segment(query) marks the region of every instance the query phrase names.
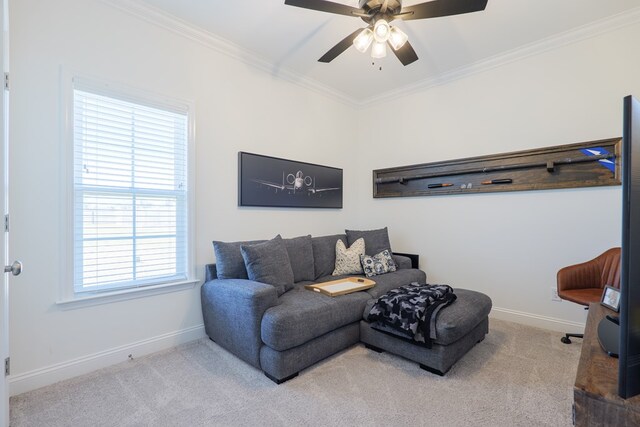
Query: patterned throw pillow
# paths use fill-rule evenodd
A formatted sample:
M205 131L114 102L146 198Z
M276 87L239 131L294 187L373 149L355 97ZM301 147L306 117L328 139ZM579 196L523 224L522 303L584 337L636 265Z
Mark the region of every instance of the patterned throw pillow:
M360 259L365 253L365 243L363 238L358 239L347 249L343 241L341 240L337 240L336 245L336 257L335 268L332 275L363 274L362 265Z
M387 250L383 250L383 251L373 256L361 255L360 259L364 273L368 277L370 277L391 272L395 272L397 269L396 265L392 258L391 253Z

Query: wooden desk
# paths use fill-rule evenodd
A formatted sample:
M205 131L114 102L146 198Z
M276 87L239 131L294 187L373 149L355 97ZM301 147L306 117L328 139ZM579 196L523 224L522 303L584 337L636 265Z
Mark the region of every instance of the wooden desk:
M589 311L577 374L574 389L574 418L576 426L608 426L625 427L640 426L640 395L626 400L619 397L617 393L618 385L618 359L610 357L602 350L597 337L597 328L600 321L607 314L617 314L597 303L592 303L589 307Z

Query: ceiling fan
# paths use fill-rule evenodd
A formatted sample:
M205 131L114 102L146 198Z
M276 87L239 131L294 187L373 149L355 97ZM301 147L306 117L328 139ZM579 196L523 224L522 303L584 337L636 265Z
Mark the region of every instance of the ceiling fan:
M343 39L317 61L329 63L352 45L359 51L365 53L372 44L371 54L372 58L381 58L386 56L388 44L393 52L403 65L409 65L419 58L408 40L408 36L398 28L389 24L395 19L413 20L455 15L485 10L488 0L435 0L405 7L402 6L402 0L359 0L359 8L353 7L324 0L285 0L285 4L303 8L360 18L368 24L364 29L360 28Z

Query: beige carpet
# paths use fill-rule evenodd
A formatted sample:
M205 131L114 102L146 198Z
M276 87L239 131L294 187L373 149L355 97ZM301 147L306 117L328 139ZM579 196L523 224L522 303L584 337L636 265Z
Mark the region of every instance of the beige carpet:
M11 401L11 426L106 426L301 425L372 426L381 425L484 426L571 426L572 387L579 357L580 344L564 345L559 340L561 334L502 321L492 320L488 337L470 352L443 378L419 369L418 365L387 353L377 354L358 344L304 371L296 378L279 386L267 379L262 373L238 359L208 340L201 340L166 351L115 366L14 397Z

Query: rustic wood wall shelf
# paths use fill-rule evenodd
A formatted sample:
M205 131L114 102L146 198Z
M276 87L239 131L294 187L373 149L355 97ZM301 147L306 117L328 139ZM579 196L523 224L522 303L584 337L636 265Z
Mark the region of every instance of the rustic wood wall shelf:
M595 141L462 159L374 170L373 175L373 198L445 195L490 192L534 190L596 186L620 185L621 149L621 137Z

